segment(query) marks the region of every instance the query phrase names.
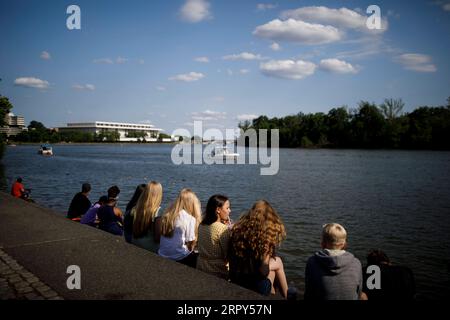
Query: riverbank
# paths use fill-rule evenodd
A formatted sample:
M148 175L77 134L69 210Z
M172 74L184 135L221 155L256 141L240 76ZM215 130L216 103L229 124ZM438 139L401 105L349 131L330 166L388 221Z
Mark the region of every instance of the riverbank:
M174 300L257 300L266 298L255 293L215 277L166 259L127 243L121 237L117 237L91 227L72 222L54 211L12 197L0 191L0 249L15 260L21 266L54 290L63 299L81 299L94 300L101 299L150 300L159 299ZM68 290L66 282L71 275L67 273L67 268L74 265L80 267L81 289Z
M133 142L119 141L117 142L61 142L51 143L51 145L56 146L84 146L84 145L88 146L93 145L91 146L114 145L172 145L180 143L178 142ZM39 146L46 143L34 142L11 142L4 145L11 147L23 145L26 146Z

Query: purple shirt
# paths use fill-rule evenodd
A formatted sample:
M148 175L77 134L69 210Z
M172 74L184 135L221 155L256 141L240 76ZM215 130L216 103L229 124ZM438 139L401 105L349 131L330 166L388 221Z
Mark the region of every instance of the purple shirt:
M97 218L97 214L98 210L101 206L100 204L96 203L83 215L81 220L81 224L86 224L94 227L96 226L95 222Z

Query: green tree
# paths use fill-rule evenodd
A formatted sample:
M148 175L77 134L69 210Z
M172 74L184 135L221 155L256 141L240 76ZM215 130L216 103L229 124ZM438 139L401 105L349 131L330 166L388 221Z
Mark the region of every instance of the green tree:
M120 137L120 135L118 131L111 131L103 130L100 134L96 136L96 140L102 142L115 142L119 141Z
M43 123L33 120L32 120L28 126L28 129L31 130L35 129L36 130L40 130L42 131L47 129L44 125Z
M404 106L405 105L402 99L395 99L389 98L391 99L385 99L383 104L380 105L380 109L387 120L392 122L394 120L399 116L400 116Z
M377 106L366 101L360 101L358 111L355 113L351 122L352 135L353 145L358 148L378 148L383 147L384 132L386 121Z
M159 140L160 142L164 139L171 139L171 136L167 134L163 133L160 133L158 138L158 142Z
M6 125L5 118L7 114L11 111L13 107L8 98L0 95L0 128ZM4 150L4 142L6 139L6 135L2 133L0 133L0 158L1 160Z
M350 127L350 116L347 110L347 107L343 107L338 108L334 108L330 110L327 116L326 123L328 130L327 136L331 146L339 148L349 146L350 142L350 134L351 136Z
M407 132L408 123L405 118L401 118L403 108L405 104L401 99L391 99L385 99L383 104L380 105L380 109L386 120L385 134L385 138L384 145L389 148L396 148L400 146L401 141L401 137L406 130Z
M145 138L147 136L146 132L142 131L129 131L126 136L129 138Z
M13 106L10 102L8 98L0 95L0 127L4 126L6 125L5 120L6 115L12 110Z

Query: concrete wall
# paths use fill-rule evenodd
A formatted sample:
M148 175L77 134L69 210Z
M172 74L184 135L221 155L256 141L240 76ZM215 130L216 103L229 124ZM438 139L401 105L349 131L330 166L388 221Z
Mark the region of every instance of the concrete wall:
M240 299L265 299L265 297L215 277L161 257L127 243L123 239L93 228L70 221L61 214L0 192L0 247L20 264L56 290L58 294L66 299L164 299L183 300L194 299L217 300ZM65 282L69 276L66 272L68 265L78 265L81 269L81 290L68 290Z

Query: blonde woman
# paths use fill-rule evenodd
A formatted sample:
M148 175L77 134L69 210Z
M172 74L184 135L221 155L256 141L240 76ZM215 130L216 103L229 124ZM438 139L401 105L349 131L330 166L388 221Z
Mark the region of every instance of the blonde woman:
M234 225L231 231L231 238L229 254L230 280L237 284L265 295L275 294L275 288L279 289L280 294L286 299L288 287L283 265L281 258L277 256L275 250L286 236L284 225L274 208L266 200L261 200L256 202L250 210L240 218L238 222Z
M198 248L199 254L197 264L197 269L228 280L228 264L227 257L230 231L228 225L230 212L231 212L229 199L225 196L221 195L212 195L208 201L203 219L199 227L198 236Z
M150 181L146 186L138 200L136 206L131 211L131 216L133 217L132 236L131 242L135 245L153 252L157 253L159 245L159 231L160 219L158 215L159 214L163 191L160 182Z
M173 204L167 210L161 219L161 231L160 246L158 254L163 257L168 258L187 265L194 268L196 267L197 253L193 250L196 244L198 227L201 217L201 210L200 201L192 190L188 189L183 189Z

